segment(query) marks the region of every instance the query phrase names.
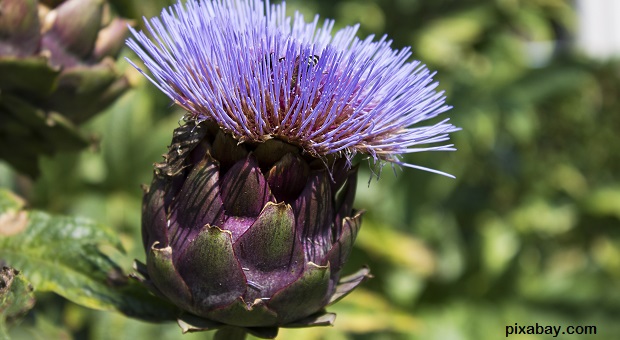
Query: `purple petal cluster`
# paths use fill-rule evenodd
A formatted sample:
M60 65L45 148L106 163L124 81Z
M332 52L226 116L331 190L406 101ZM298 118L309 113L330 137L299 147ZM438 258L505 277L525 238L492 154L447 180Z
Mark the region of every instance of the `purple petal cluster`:
M128 39L128 46L136 52L152 75L147 77L176 103L188 111L191 119L213 121L240 142L262 142L275 138L297 145L314 157L323 158L332 154L349 159L358 153L368 154L375 162L387 162L442 173L438 171L402 162L399 157L403 154L424 151L454 150L452 144L443 144L457 128L445 120L429 125L418 124L448 110L443 92L437 92L432 73L418 61L407 62L411 55L410 48L394 50L386 36L375 41L374 35L361 40L356 37L358 25L333 32L334 21L326 20L320 23L318 15L309 23L297 12L292 19L285 14L285 3L274 5L257 0L190 1L185 4L178 3L145 23L149 33L132 31L135 39Z

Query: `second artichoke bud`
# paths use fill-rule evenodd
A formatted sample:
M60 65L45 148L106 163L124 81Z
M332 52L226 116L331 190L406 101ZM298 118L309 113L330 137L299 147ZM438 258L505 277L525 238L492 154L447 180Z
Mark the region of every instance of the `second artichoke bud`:
M129 88L128 80L115 65L115 59L122 48L129 21L112 16L107 0L0 0L0 160L6 161L17 170L35 178L39 173L38 156L79 150L89 145L90 141L77 127L109 106Z
M275 139L262 143L239 143L214 124L204 122L199 124L189 123L176 129L165 161L156 165L154 180L144 197L143 214L143 240L148 262L142 272L154 291L190 313L218 323L241 327L277 327L295 324L332 323L333 315L321 315L325 306L339 299L370 275L366 267L339 283L341 270L351 250L360 225L361 213L352 210L356 187L357 168L351 168L343 158L331 162L313 158L304 153L297 147Z

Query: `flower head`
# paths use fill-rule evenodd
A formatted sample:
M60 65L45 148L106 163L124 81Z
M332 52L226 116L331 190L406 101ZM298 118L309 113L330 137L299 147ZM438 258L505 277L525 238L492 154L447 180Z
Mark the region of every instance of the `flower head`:
M444 142L456 128L445 120L431 126L413 126L447 110L442 93L436 92L431 73L418 62L408 62L409 49L393 50L385 37L379 40L355 38L357 27L349 27L332 34L333 21L306 23L298 13L293 20L285 15L285 5L270 5L257 0L189 1L164 11L160 17L146 22L151 37L137 31L128 43L151 72L149 79L188 113L188 123L177 128L163 163L156 164L153 182L144 195L142 232L147 264L139 268L143 281L157 294L169 300L193 318L200 318L199 326L181 316L181 324L188 330L203 330L221 327L238 327L263 337L274 337L278 328L332 324L334 315L325 312L325 307L341 298L370 276L367 267L345 278L341 274L361 225L361 212L353 209L358 167L352 167L350 158L359 152L370 156L377 163L387 162L421 168L400 162L400 154L428 150L451 150L451 145L419 147L424 144Z
M449 140L449 133L459 130L446 119L433 125L419 126L420 122L433 118L449 109L445 104L443 92L437 92L432 73L418 61L407 62L411 54L409 47L395 51L385 36L375 41L373 35L362 40L356 37L358 25L344 28L332 34L334 21L326 20L320 23L317 15L312 22L306 22L300 13L288 18L285 13L285 3L274 5L257 0L203 1L190 1L184 5L180 3L163 12L161 16L146 22L151 38L143 32L132 31L135 39L128 40L128 44L140 57L153 76L148 78L177 104L187 110L191 119L197 121L213 121L238 141L259 143L276 138L298 146L313 157L324 159L329 155L344 156L349 160L357 153L367 154L376 162L385 162L437 172L442 172L402 162L400 156L407 153L435 150L453 150L452 145L437 145Z

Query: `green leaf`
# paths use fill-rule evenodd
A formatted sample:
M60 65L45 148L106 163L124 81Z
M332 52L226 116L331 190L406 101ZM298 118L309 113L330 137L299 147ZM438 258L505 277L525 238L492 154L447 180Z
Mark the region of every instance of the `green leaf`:
M123 251L117 236L112 230L84 218L50 215L43 212L22 210L20 200L5 190L0 190L0 259L13 266L20 268L33 285L37 291L49 291L54 292L76 303L90 308L106 310L117 310L127 315L147 320L174 320L176 316L175 308L151 294L137 282L128 279L120 267L101 251L101 246L110 245L118 251Z
M28 281L16 269L9 267L3 267L0 271L0 338L7 338L5 326L6 322L23 315L34 306L35 301L32 287Z

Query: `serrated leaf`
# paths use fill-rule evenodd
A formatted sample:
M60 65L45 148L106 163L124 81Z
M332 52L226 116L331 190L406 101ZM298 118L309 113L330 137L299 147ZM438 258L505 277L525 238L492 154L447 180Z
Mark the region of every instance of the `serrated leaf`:
M37 291L49 291L54 292L76 303L91 308L105 310L118 310L129 316L149 320L175 320L176 310L166 303L150 294L136 282L129 281L119 266L100 250L101 245L110 245L122 252L122 247L116 234L104 226L83 218L62 216L53 216L43 212L22 210L15 196L0 189L0 259L22 270L25 276L30 280Z

